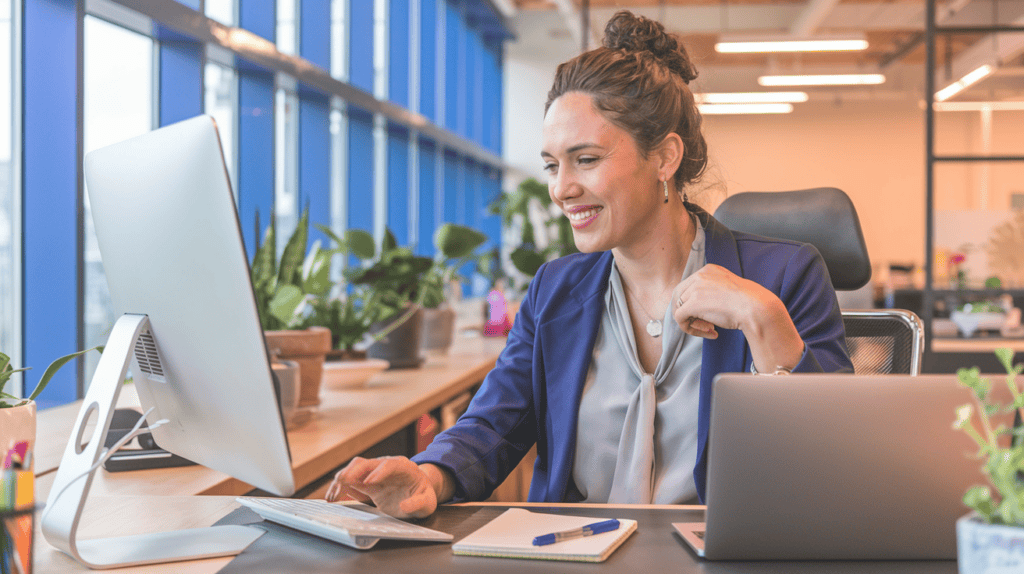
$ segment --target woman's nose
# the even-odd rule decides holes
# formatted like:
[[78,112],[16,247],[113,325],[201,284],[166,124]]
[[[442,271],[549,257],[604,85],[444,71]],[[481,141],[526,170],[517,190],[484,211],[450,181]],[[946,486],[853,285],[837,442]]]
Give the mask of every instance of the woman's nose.
[[550,180],[549,191],[553,199],[562,202],[579,196],[582,192],[582,188],[579,183],[572,175],[569,170],[561,170]]

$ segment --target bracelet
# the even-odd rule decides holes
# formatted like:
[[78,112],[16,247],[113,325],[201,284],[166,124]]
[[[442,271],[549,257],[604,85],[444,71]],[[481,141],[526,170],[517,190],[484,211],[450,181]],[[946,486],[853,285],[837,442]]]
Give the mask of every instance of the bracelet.
[[776,366],[774,371],[769,373],[761,373],[756,369],[753,360],[750,367],[750,372],[755,375],[788,375],[792,374],[792,369],[781,365]]
[[[792,374],[792,368],[780,365],[776,366],[774,371],[770,373],[761,373],[756,369],[753,359],[751,363],[750,370],[751,374],[758,375],[788,375]],[[806,351],[806,345],[805,343],[801,353],[802,354]]]

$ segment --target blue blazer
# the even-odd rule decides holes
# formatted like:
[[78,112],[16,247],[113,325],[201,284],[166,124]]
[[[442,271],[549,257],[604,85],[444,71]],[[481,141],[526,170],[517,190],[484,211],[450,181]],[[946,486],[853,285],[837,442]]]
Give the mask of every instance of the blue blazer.
[[[544,264],[528,286],[506,346],[458,424],[440,434],[425,451],[412,459],[417,463],[432,463],[447,470],[455,480],[455,501],[485,499],[510,473],[534,444],[539,448],[528,500],[541,502],[574,502],[582,498],[572,479],[580,399],[604,308],[604,297],[613,260],[611,252],[572,255]],[[807,347],[794,372],[851,371],[840,310],[824,261],[813,246],[731,231],[698,207],[706,235],[706,260],[771,289],[784,304]],[[741,330],[719,329],[719,338],[703,342],[698,419],[698,453],[693,472],[699,498],[704,501],[707,457],[706,452],[713,378],[721,372],[748,372],[753,358]]]

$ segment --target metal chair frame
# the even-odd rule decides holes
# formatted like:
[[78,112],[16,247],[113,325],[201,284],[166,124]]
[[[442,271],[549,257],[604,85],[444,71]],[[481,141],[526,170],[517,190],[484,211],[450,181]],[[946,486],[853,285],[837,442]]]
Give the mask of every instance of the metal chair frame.
[[910,334],[911,339],[910,362],[909,375],[919,375],[922,367],[924,348],[924,326],[922,320],[913,312],[900,309],[864,309],[862,310],[843,310],[842,315],[845,327],[847,319],[858,320],[896,320],[905,325]]

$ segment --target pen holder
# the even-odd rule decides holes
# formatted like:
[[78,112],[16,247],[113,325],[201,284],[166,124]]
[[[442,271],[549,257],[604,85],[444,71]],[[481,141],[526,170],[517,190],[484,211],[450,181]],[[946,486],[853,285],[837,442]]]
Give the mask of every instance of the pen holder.
[[0,539],[0,574],[31,574],[33,570],[33,547],[35,510],[33,492],[33,477],[31,471],[5,471],[0,478]]

